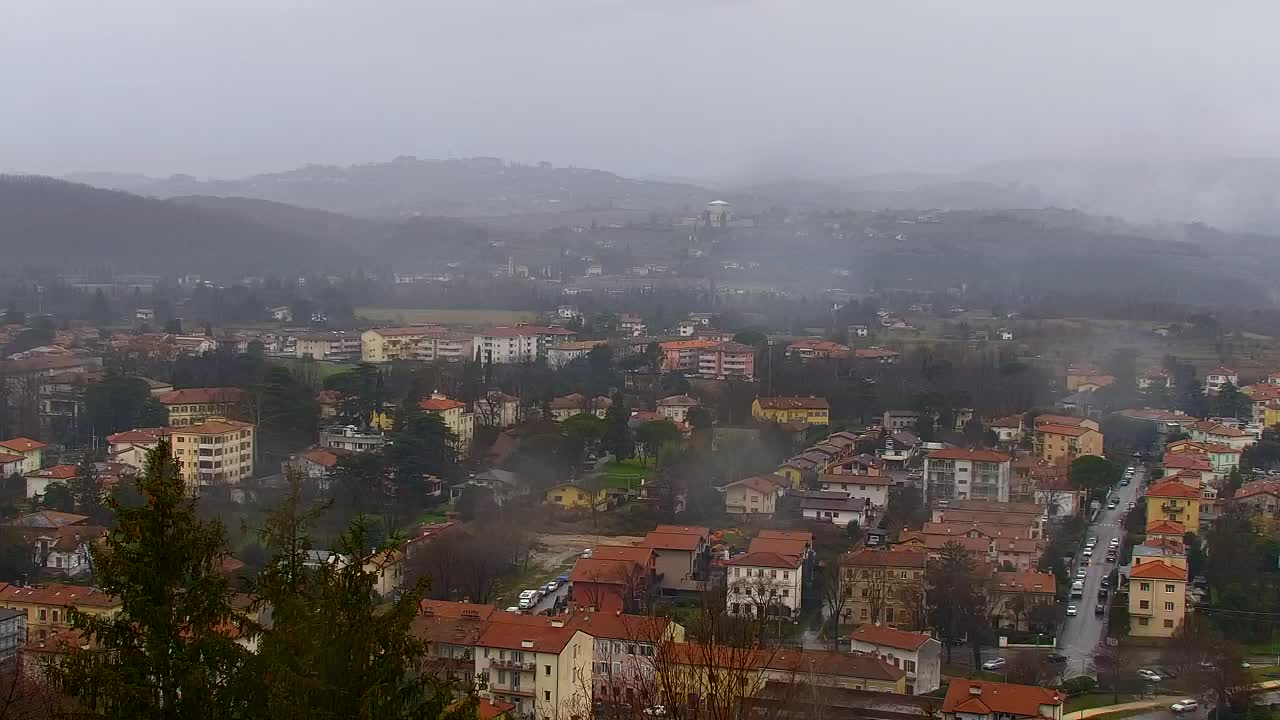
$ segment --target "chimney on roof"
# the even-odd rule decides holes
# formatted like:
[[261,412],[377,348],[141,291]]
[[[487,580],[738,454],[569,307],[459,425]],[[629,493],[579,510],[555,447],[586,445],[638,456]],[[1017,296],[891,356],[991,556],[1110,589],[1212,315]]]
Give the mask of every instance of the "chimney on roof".
[[550,625],[555,628],[563,628],[565,623],[561,620],[553,620]]
[[969,688],[969,695],[980,696],[982,693],[982,688],[980,684],[972,684]]
[[521,640],[521,648],[532,648],[535,643],[531,640]]

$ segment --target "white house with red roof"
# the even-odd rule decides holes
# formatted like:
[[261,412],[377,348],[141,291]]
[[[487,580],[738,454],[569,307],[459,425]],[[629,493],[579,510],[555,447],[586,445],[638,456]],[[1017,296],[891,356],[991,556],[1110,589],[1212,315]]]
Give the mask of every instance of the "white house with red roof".
[[737,515],[758,515],[772,516],[776,509],[778,499],[782,497],[786,488],[790,488],[790,481],[779,475],[771,474],[749,477],[729,483],[719,488],[724,495],[726,513]]
[[1206,373],[1204,385],[1205,392],[1209,394],[1215,394],[1221,390],[1225,385],[1229,384],[1239,387],[1239,380],[1238,373],[1233,369],[1220,366]]
[[939,641],[926,634],[895,629],[875,624],[861,624],[850,636],[850,653],[870,655],[906,671],[907,689],[909,693],[918,695],[931,692],[940,687],[941,671],[941,645]]
[[801,557],[770,552],[748,552],[726,562],[726,608],[731,614],[761,617],[791,617],[799,611],[801,601],[803,562]]
[[459,453],[464,454],[469,453],[474,435],[474,414],[466,411],[466,404],[460,401],[452,399],[440,393],[432,393],[431,396],[420,401],[419,408],[429,413],[434,414],[441,418],[444,425],[455,435],[457,442],[456,447]]
[[1192,440],[1203,442],[1225,445],[1242,451],[1257,440],[1253,435],[1237,428],[1210,421],[1201,421],[1188,426],[1188,433]]
[[26,495],[28,499],[42,497],[51,483],[65,483],[76,477],[78,470],[77,465],[65,464],[60,464],[30,472],[25,474],[26,488]]
[[23,460],[19,472],[26,473],[38,470],[42,465],[42,451],[48,444],[23,437],[0,441],[0,452],[7,454],[22,456]]
[[1065,696],[1061,691],[1035,686],[954,678],[950,682],[941,710],[941,720],[1062,720]]

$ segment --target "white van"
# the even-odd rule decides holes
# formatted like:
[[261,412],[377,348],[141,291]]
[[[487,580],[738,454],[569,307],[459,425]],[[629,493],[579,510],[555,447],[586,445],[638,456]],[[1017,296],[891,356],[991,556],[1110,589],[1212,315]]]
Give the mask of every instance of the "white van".
[[1071,598],[1079,598],[1083,597],[1084,583],[1078,580],[1073,582],[1071,588]]

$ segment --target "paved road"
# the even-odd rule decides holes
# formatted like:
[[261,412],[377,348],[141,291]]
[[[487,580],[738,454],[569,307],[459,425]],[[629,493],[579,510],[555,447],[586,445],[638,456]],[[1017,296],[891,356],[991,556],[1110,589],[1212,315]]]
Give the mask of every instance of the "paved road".
[[[1204,699],[1200,697],[1201,707],[1196,712],[1179,714],[1173,712],[1166,707],[1129,716],[1135,720],[1204,720],[1212,704],[1205,703]],[[1254,696],[1254,704],[1273,704],[1280,703],[1280,692],[1272,691]],[[1074,716],[1064,717],[1064,720],[1074,720]]]
[[[1115,510],[1103,509],[1096,524],[1090,526],[1085,536],[1097,536],[1097,544],[1092,561],[1083,566],[1087,568],[1083,598],[1069,601],[1079,609],[1076,617],[1066,617],[1059,633],[1059,651],[1069,658],[1065,673],[1067,677],[1085,673],[1089,667],[1089,659],[1099,642],[1105,637],[1106,617],[1096,616],[1094,611],[1101,582],[1117,565],[1105,562],[1105,552],[1112,538],[1123,538],[1122,519],[1130,502],[1137,502],[1147,470],[1139,466],[1130,485],[1117,487],[1119,502]],[[1079,554],[1083,548],[1077,550],[1078,563],[1088,562]]]

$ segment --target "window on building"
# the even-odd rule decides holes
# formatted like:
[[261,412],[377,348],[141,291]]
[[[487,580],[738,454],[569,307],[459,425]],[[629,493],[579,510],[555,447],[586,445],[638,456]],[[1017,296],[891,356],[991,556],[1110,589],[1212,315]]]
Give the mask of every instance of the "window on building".
[[909,660],[903,660],[905,672],[916,672],[916,665],[915,661]]
[[860,619],[864,621],[868,619],[868,608],[860,608]]
[[1150,605],[1149,601],[1147,600],[1141,600],[1140,603],[1140,609],[1149,609]]
[[544,690],[544,700],[546,701],[550,701],[551,699],[551,694],[549,690]]
[[1138,619],[1139,625],[1144,626],[1148,625],[1150,619],[1146,617],[1141,617]]
[[1175,585],[1171,584],[1165,584],[1165,592],[1170,594],[1176,591]]
[[1165,619],[1163,623],[1165,628],[1174,628],[1174,621],[1171,619]]
[[1173,602],[1165,602],[1165,610],[1169,611],[1173,611],[1175,609],[1174,604]]
[[1151,590],[1151,583],[1147,582],[1140,582],[1140,590],[1145,592]]
[[545,665],[545,675],[550,677],[551,673],[551,665]]

